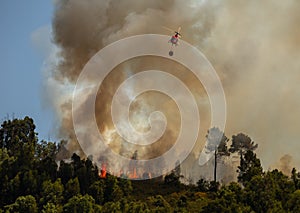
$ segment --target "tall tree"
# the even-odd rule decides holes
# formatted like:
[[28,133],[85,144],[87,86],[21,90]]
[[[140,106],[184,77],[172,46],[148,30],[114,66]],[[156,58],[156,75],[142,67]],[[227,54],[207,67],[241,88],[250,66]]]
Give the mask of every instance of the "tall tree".
[[62,182],[64,185],[73,177],[74,171],[71,165],[72,164],[67,163],[62,160],[61,159],[59,167],[58,176],[59,177],[61,178]]
[[220,159],[225,156],[229,156],[230,155],[229,151],[227,147],[227,144],[229,140],[225,135],[219,128],[215,127],[212,128],[208,130],[208,134],[206,136],[207,144],[206,148],[211,152],[214,152],[214,181],[216,184],[217,178],[217,165],[218,159]]
[[[239,177],[238,175],[239,181],[243,182],[243,180],[248,180],[251,175],[252,178],[253,174],[249,174],[252,172],[256,173],[260,173],[263,171],[262,170],[259,159],[257,159],[255,153],[254,155],[254,150],[256,150],[258,146],[249,136],[242,133],[238,133],[240,134],[234,135],[232,137],[232,143],[229,149],[229,152],[234,153],[238,153],[240,156],[240,166],[238,167]],[[255,168],[256,172],[253,171]],[[248,178],[245,176],[249,176]]]
[[37,140],[37,134],[35,131],[35,127],[34,123],[32,119],[26,116],[24,119],[16,119],[12,120],[4,121],[0,129],[0,148],[6,148],[10,156],[14,156],[18,159],[19,169],[27,169],[32,168],[35,151]]

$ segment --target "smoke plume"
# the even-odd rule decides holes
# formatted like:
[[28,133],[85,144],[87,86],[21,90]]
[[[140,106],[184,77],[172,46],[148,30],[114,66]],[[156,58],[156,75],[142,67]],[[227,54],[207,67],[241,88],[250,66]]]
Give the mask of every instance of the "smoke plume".
[[286,154],[280,158],[279,161],[274,167],[279,169],[281,171],[286,175],[290,176],[293,168],[293,166],[292,166],[294,162],[293,161],[293,157],[290,155],[288,154]]
[[[300,2],[291,0],[285,1],[276,0],[262,2],[258,0],[243,2],[227,0],[223,1],[187,0],[144,1],[128,0],[121,1],[113,0],[62,0],[55,3],[55,12],[53,20],[53,41],[59,49],[56,64],[48,74],[47,85],[49,91],[57,91],[57,87],[63,91],[51,99],[53,107],[57,113],[60,123],[58,136],[69,140],[67,147],[70,152],[82,153],[76,139],[73,128],[71,108],[72,90],[81,71],[90,58],[103,47],[117,40],[133,35],[150,33],[169,34],[161,26],[166,26],[173,29],[182,26],[183,39],[199,48],[207,56],[219,75],[224,87],[227,103],[227,122],[225,134],[229,137],[240,132],[248,133],[259,146],[257,152],[265,167],[274,164],[280,156],[289,153],[299,165],[300,159],[296,151],[300,148],[297,142],[300,123],[299,117],[300,99],[300,76],[299,72],[300,62]],[[196,180],[201,176],[211,176],[213,169],[202,169],[196,164],[198,156],[204,144],[206,131],[210,126],[210,107],[207,95],[201,84],[190,71],[180,65],[168,60],[154,57],[144,57],[129,60],[117,66],[105,79],[99,90],[95,108],[97,123],[101,132],[112,149],[129,158],[137,149],[139,158],[149,159],[160,155],[172,146],[180,129],[180,114],[176,105],[171,99],[160,93],[147,92],[136,99],[131,106],[130,117],[133,124],[139,131],[147,131],[149,127],[147,120],[150,112],[157,110],[163,111],[168,121],[167,129],[161,139],[148,148],[134,146],[123,140],[115,133],[110,114],[110,108],[113,95],[122,81],[141,70],[154,69],[166,71],[176,76],[186,84],[197,99],[201,118],[201,126],[197,143],[193,153],[183,164],[182,173]],[[220,177],[228,177],[232,170],[221,171]],[[87,136],[87,140],[93,140],[93,136]],[[128,88],[128,98],[132,88]]]

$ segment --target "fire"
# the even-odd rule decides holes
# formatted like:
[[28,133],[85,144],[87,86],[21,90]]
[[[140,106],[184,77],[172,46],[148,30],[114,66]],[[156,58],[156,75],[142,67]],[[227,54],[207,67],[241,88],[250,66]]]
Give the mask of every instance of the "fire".
[[106,168],[106,164],[102,164],[102,166],[100,172],[100,176],[99,174],[100,178],[106,178],[107,171]]
[[129,178],[134,179],[138,179],[138,177],[136,168],[133,168],[133,172],[129,175]]
[[[131,160],[128,166],[123,168],[117,173],[108,173],[110,174],[119,177],[123,178],[136,179],[150,179],[152,178],[152,174],[148,171],[141,171],[138,167],[136,161],[138,158],[138,154],[137,149],[133,154],[131,158]],[[105,178],[107,177],[107,164],[105,160],[103,160],[101,164],[101,168],[99,173],[99,177],[104,179]]]
[[137,174],[137,166],[135,160],[137,160],[138,156],[137,149],[132,156],[131,159],[133,160],[130,162],[129,169],[130,171],[129,178],[133,179],[137,179],[139,178]]

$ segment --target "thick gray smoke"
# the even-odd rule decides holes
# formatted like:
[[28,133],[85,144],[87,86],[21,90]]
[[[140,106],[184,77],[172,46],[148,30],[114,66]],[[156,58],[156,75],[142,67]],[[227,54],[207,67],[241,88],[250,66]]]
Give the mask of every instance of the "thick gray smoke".
[[299,145],[298,141],[300,122],[299,118],[300,114],[300,83],[300,29],[298,25],[300,21],[300,1],[254,1],[244,2],[226,1],[217,16],[212,35],[206,42],[205,51],[221,76],[227,97],[228,111],[228,116],[226,132],[229,136],[238,132],[243,132],[249,135],[259,146],[257,152],[265,168],[275,164],[283,154],[289,153],[294,159],[297,164],[292,166],[300,165]]
[[[300,159],[297,152],[300,148],[297,142],[300,124],[299,116],[300,100],[300,76],[299,72],[300,62],[300,1],[268,1],[262,2],[258,0],[243,2],[232,1],[178,0],[152,1],[118,0],[64,0],[57,2],[53,23],[53,39],[59,50],[57,64],[48,76],[47,85],[49,91],[64,91],[52,94],[52,103],[59,118],[59,137],[70,139],[68,149],[82,154],[73,131],[71,107],[72,90],[83,67],[94,54],[106,45],[118,40],[132,35],[148,33],[169,34],[161,26],[166,26],[173,29],[182,26],[183,39],[198,47],[208,58],[218,73],[224,86],[228,108],[226,134],[229,138],[234,134],[241,132],[248,134],[259,146],[258,153],[265,168],[276,163],[282,155],[289,153],[299,165]],[[113,94],[122,81],[138,71],[149,69],[165,70],[177,76],[188,86],[197,99],[201,117],[201,128],[197,144],[193,153],[183,165],[182,173],[196,181],[201,175],[211,177],[213,169],[198,167],[196,159],[203,145],[210,120],[210,112],[208,99],[204,89],[194,76],[188,70],[173,62],[152,57],[131,60],[119,65],[108,75],[99,91],[95,108],[99,128],[113,149],[125,156],[131,156],[136,149],[120,139],[115,133],[110,116],[110,106]],[[137,99],[131,109],[132,121],[140,131],[146,131],[148,127],[145,121],[151,111],[159,109],[164,112],[168,120],[168,128],[162,138],[150,148],[138,150],[139,156],[148,159],[159,155],[172,145],[179,131],[180,121],[178,109],[172,100],[161,94],[154,94],[150,92]],[[232,169],[223,170],[219,177],[231,178]]]

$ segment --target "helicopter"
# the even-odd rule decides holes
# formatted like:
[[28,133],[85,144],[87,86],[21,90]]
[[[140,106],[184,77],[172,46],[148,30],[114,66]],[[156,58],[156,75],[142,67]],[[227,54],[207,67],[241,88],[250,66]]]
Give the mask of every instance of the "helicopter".
[[169,43],[173,44],[172,45],[170,52],[169,50],[169,55],[172,56],[173,54],[172,47],[174,46],[178,46],[179,44],[179,39],[183,36],[180,33],[181,27],[179,27],[177,31],[171,29],[166,27],[163,27],[166,29],[172,32],[173,33],[174,33],[168,42]]

